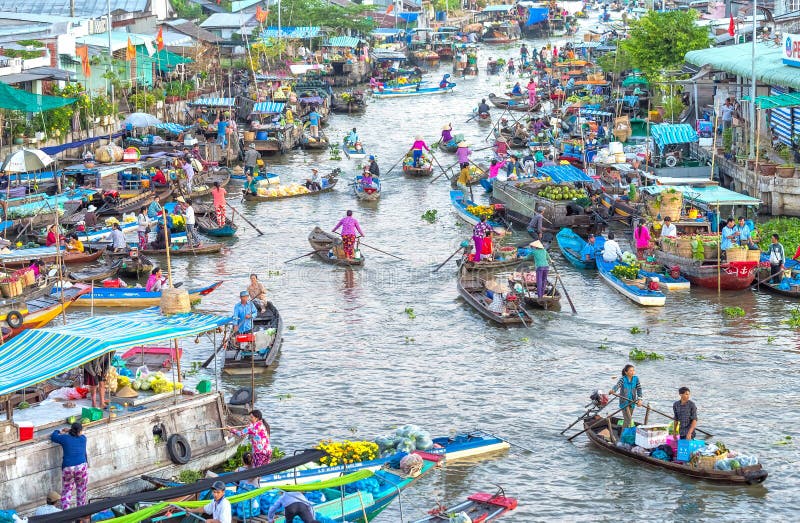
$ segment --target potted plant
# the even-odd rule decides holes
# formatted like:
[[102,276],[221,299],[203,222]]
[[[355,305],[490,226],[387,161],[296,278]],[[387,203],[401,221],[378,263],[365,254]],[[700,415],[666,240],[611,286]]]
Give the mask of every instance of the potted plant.
[[725,152],[730,152],[732,148],[733,142],[733,133],[731,128],[723,130],[722,137],[722,145]]
[[785,163],[776,167],[776,173],[779,177],[786,178],[791,178],[794,176],[795,166],[791,161],[793,156],[792,151],[789,147],[783,146],[778,152],[778,154]]

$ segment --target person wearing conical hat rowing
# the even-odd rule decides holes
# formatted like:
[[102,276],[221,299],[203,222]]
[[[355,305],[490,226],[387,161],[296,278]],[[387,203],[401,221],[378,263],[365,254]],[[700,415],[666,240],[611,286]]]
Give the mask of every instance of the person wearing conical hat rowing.
[[419,167],[420,165],[423,154],[423,149],[430,152],[429,148],[421,135],[417,135],[414,142],[411,147],[413,164],[414,167]]

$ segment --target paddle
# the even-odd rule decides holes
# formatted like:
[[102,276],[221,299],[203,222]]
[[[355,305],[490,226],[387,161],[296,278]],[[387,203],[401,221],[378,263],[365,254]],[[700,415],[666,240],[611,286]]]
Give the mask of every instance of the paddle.
[[457,254],[465,247],[459,246],[459,248],[454,252],[443,262],[432,271],[436,272],[440,269],[446,264]]
[[376,251],[390,256],[399,260],[406,261],[405,259],[387,252],[369,245],[359,240],[359,244],[366,247],[370,248]]
[[[669,415],[659,411],[652,407],[653,406],[648,405],[649,410],[659,414],[671,420],[674,420],[674,416]],[[695,428],[696,432],[701,432],[709,437],[713,437],[713,434],[710,433],[699,428]],[[621,399],[627,399],[613,392],[611,394]]]
[[593,401],[587,404],[586,404],[584,408],[587,409],[585,413],[566,428],[559,433],[562,435],[576,424],[582,420],[593,410],[592,406],[594,403]]
[[411,150],[410,148],[405,154],[401,156],[401,158],[383,175],[385,176],[392,172],[394,168],[404,160],[407,155]]
[[438,166],[442,172],[443,175],[449,180],[450,180],[449,176],[447,175],[445,170],[444,169],[438,161],[438,160],[432,151],[429,151],[431,156]]
[[256,226],[236,209],[227,202],[225,203],[230,207],[234,214],[238,215],[240,217],[253,228],[256,230],[259,235],[264,235],[264,233]]
[[552,261],[548,254],[548,258],[550,258],[551,264],[554,270],[557,279],[561,285],[562,289],[563,290],[572,310],[573,314],[577,314],[577,311],[571,298],[560,275],[556,266]]
[[475,112],[469,119],[464,122],[467,123],[468,123],[480,115],[481,114],[477,111],[475,111]]
[[494,437],[503,441],[513,446],[534,454],[534,451],[530,449],[510,441],[507,439],[480,429],[477,429],[469,435],[476,434],[482,434]]
[[315,250],[300,256],[284,261],[284,263],[288,263],[314,254],[320,252],[326,252],[323,250]]
[[578,436],[591,429],[602,424],[602,422],[606,421],[613,416],[626,409],[630,405],[626,405],[613,412],[604,418],[596,421],[590,425],[579,432],[569,437],[568,436],[568,441],[571,441]]
[[226,327],[224,336],[222,342],[219,347],[216,348],[212,354],[208,358],[201,366],[201,368],[207,368],[209,364],[213,361],[218,353],[222,348],[226,346],[228,336],[230,331]]

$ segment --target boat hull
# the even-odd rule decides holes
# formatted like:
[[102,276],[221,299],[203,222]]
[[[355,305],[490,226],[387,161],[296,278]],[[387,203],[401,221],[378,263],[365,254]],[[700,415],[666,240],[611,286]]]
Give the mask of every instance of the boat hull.
[[[462,220],[469,224],[474,225],[480,221],[477,216],[471,213],[466,208],[474,204],[475,203],[467,199],[462,191],[452,190],[450,192],[451,203],[457,214]],[[507,231],[505,225],[495,221],[487,220],[487,222],[497,234],[504,235]]]
[[[92,307],[120,307],[141,308],[159,306],[161,301],[161,292],[148,292],[141,288],[132,287],[124,288],[106,288],[100,287],[94,289],[94,293],[88,292],[80,296],[75,302],[75,306]],[[199,288],[188,290],[191,302],[199,302],[202,297],[217,289],[222,284],[221,280],[210,285]]]
[[665,306],[666,295],[659,291],[644,290],[635,285],[630,285],[625,283],[610,272],[618,264],[606,262],[600,258],[596,260],[598,270],[601,277],[608,285],[621,294],[635,303],[644,306]]
[[659,262],[669,267],[679,266],[681,272],[692,285],[716,290],[718,288],[722,290],[743,290],[748,288],[755,280],[758,268],[758,262],[739,262],[725,263],[721,265],[704,265],[700,262],[663,251],[656,251],[656,257]]
[[314,256],[326,263],[336,265],[358,267],[364,265],[365,259],[362,253],[360,258],[348,259],[328,256],[330,252],[340,239],[337,235],[324,231],[317,226],[310,234],[308,240],[314,252]]

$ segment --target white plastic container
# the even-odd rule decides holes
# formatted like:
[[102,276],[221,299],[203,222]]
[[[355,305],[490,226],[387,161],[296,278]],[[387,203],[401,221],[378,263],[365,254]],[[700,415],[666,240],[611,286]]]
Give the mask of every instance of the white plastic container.
[[654,448],[666,443],[667,438],[669,434],[667,425],[649,425],[643,426],[641,425],[637,427],[635,440],[636,445],[647,449]]
[[610,142],[608,147],[610,154],[624,153],[623,145],[622,142]]

